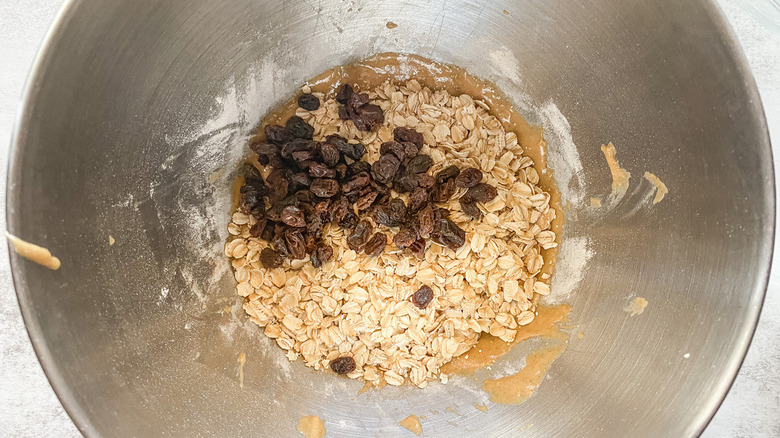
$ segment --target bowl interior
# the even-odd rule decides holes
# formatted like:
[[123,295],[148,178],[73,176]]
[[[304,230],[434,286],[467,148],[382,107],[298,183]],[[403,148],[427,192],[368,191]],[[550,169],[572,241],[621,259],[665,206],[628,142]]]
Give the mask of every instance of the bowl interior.
[[[230,1],[103,2],[75,0],[63,11],[33,73],[16,133],[9,174],[8,221],[10,233],[48,247],[64,264],[54,272],[13,255],[14,279],[28,330],[50,381],[79,428],[89,435],[181,436],[250,435],[293,436],[298,417],[319,414],[331,436],[407,436],[395,423],[410,414],[425,415],[424,432],[431,436],[627,436],[692,435],[702,429],[724,396],[740,364],[756,323],[767,279],[774,226],[774,183],[769,142],[757,92],[733,39],[713,4],[705,1],[542,1],[312,2]],[[573,337],[536,395],[520,406],[490,405],[486,414],[472,407],[487,400],[477,381],[461,378],[425,389],[393,388],[356,395],[362,384],[316,372],[288,359],[243,316],[222,246],[227,236],[231,184],[245,151],[247,136],[266,112],[291,97],[301,82],[331,67],[383,52],[413,53],[466,68],[470,73],[495,82],[528,120],[544,127],[550,160],[568,208],[559,269],[552,288],[573,305],[572,322],[586,337]],[[610,141],[617,145],[620,162],[633,175],[627,195],[610,201],[611,177],[599,146]],[[641,176],[646,170],[659,176],[671,191],[661,203],[651,204],[653,186]],[[631,317],[624,309],[637,296],[650,302],[643,314]],[[243,387],[238,384],[238,355],[246,352]],[[591,208],[589,197],[605,199],[604,208]],[[516,364],[523,356],[514,354],[505,360]]]

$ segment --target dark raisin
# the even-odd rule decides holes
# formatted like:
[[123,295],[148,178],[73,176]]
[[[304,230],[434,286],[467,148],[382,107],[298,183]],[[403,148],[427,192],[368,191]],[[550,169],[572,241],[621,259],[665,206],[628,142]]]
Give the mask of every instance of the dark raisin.
[[431,234],[431,238],[437,243],[455,250],[461,247],[465,242],[465,231],[459,228],[455,223],[448,219],[442,219],[434,223],[434,230]]
[[443,183],[435,185],[431,194],[431,201],[441,203],[447,202],[452,196],[455,192],[456,188],[454,179],[449,179]]
[[404,142],[410,142],[416,145],[418,149],[422,148],[424,139],[423,135],[412,129],[401,127],[395,128],[393,133],[395,141],[403,143]]
[[429,156],[424,154],[419,154],[410,160],[406,166],[406,173],[413,174],[426,173],[433,163],[433,159]]
[[405,148],[402,144],[395,141],[384,142],[380,147],[380,154],[383,155],[388,153],[392,153],[402,162],[406,157]]
[[352,176],[360,174],[365,172],[367,175],[370,171],[371,167],[370,163],[363,161],[356,161],[348,166],[348,174]]
[[384,154],[377,161],[372,164],[371,170],[371,174],[376,181],[385,184],[389,183],[393,178],[397,170],[400,165],[400,161],[393,154]]
[[436,174],[436,182],[440,184],[452,178],[458,177],[460,173],[460,169],[454,165],[450,165],[442,170]]
[[464,202],[461,198],[460,205],[461,209],[464,213],[472,218],[476,219],[482,216],[482,213],[478,206],[473,202]]
[[423,285],[413,294],[411,299],[413,304],[420,309],[425,309],[432,300],[434,296],[433,290],[427,285]]
[[340,197],[331,204],[331,216],[333,221],[339,222],[350,212],[350,208],[347,199],[343,197]]
[[418,238],[416,232],[412,229],[408,227],[402,227],[399,231],[393,238],[393,242],[395,246],[401,249],[405,249],[412,245]]
[[366,149],[364,145],[360,143],[350,143],[350,148],[345,155],[350,158],[356,161],[361,160],[366,153]]
[[[300,166],[305,162],[311,162],[317,156],[317,152],[312,149],[310,150],[305,150],[293,152],[290,157]],[[307,166],[308,168],[308,163]]]
[[354,112],[359,108],[365,105],[369,102],[369,98],[368,94],[364,93],[353,93],[349,100],[345,104],[348,108]]
[[272,142],[278,144],[282,144],[287,142],[291,140],[292,136],[289,130],[285,127],[278,125],[265,125],[264,130],[267,141]]
[[400,193],[405,193],[410,192],[416,189],[418,185],[418,179],[413,175],[405,174],[393,184],[393,188]]
[[298,202],[302,203],[302,207],[306,214],[311,214],[312,210],[311,204],[316,200],[315,196],[308,190],[300,190],[294,195]]
[[409,246],[408,250],[414,254],[414,255],[420,259],[423,259],[424,257],[426,246],[425,240],[423,238],[419,238]]
[[334,252],[332,246],[327,245],[317,248],[316,252],[321,263],[325,263],[329,262],[332,258]]
[[318,197],[323,198],[328,198],[333,196],[337,194],[339,190],[339,186],[338,182],[333,179],[316,178],[318,179],[314,179],[310,185],[310,189],[313,194]]
[[355,206],[359,211],[364,211],[371,207],[378,196],[378,192],[375,190],[371,190],[364,194],[356,201]]
[[472,202],[474,201],[479,202],[486,203],[494,199],[497,195],[497,189],[494,187],[486,183],[479,183],[469,189],[463,197],[468,202]]
[[243,212],[259,217],[265,210],[265,202],[262,193],[256,186],[244,184],[240,190],[240,196],[239,207]]
[[295,138],[289,142],[284,145],[281,150],[281,156],[287,159],[292,159],[294,153],[304,151],[311,152],[313,148],[314,143],[310,140]]
[[270,220],[267,220],[263,229],[259,237],[264,240],[270,242],[273,238],[275,231],[276,223]]
[[410,159],[414,157],[419,153],[419,149],[418,148],[414,143],[409,142],[405,142],[401,144],[404,146],[404,155],[406,159]]
[[359,222],[347,239],[347,243],[350,248],[356,252],[360,252],[371,237],[371,233],[373,228],[371,224],[368,221],[364,220]]
[[257,238],[261,236],[264,229],[268,221],[268,219],[266,218],[262,218],[257,221],[250,229],[250,235]]
[[289,257],[290,255],[283,233],[280,233],[281,227],[276,227],[275,233],[277,233],[273,238],[271,242],[273,247],[281,256],[285,257]]
[[317,236],[309,234],[303,234],[304,237],[305,249],[306,254],[310,254],[314,252],[317,248],[320,242],[320,238]]
[[358,130],[363,131],[372,131],[384,122],[384,115],[382,110],[378,105],[372,104],[366,104],[357,109],[352,120]]
[[409,209],[411,213],[415,213],[425,207],[429,202],[429,194],[428,190],[419,187],[410,194],[409,200]]
[[419,212],[417,219],[418,226],[417,231],[421,238],[428,238],[433,230],[434,226],[434,212],[432,207],[428,205]]
[[278,147],[273,144],[266,142],[254,142],[250,144],[250,148],[254,153],[258,155],[258,160],[261,164],[266,165],[270,163],[270,158],[273,157],[278,156],[280,151]]
[[311,182],[311,178],[305,173],[302,172],[291,175],[289,181],[289,192],[297,192],[308,187]]
[[442,219],[447,219],[449,216],[449,210],[448,210],[444,208],[435,208],[433,211],[434,223]]
[[321,235],[321,232],[325,224],[323,220],[321,215],[315,214],[310,217],[305,226],[307,231],[310,235],[317,236]]
[[340,120],[346,121],[350,119],[350,115],[349,112],[345,106],[339,106],[338,111],[338,115]]
[[285,241],[288,250],[292,259],[304,259],[306,255],[306,247],[305,240],[302,235],[301,232],[290,229],[285,231]]
[[342,179],[346,177],[347,171],[347,165],[344,163],[340,163],[336,165],[334,169],[336,170],[338,177]]
[[394,198],[390,200],[387,206],[387,211],[392,221],[398,224],[402,223],[406,220],[407,214],[407,207],[403,200],[399,198]]
[[354,93],[353,88],[348,84],[344,84],[337,93],[336,98],[337,102],[342,104],[346,104],[350,99]]
[[309,166],[308,170],[308,174],[315,178],[328,178],[333,179],[337,178],[337,173],[335,170],[328,167],[324,164],[318,163],[313,163]]
[[287,196],[289,186],[289,182],[284,173],[280,170],[276,169],[271,172],[266,179],[268,185],[270,190],[269,199],[273,202],[283,199]]
[[292,136],[297,138],[311,140],[313,137],[314,132],[314,128],[299,116],[293,116],[288,119],[286,123],[286,127],[289,131]]
[[356,364],[353,358],[347,356],[343,356],[337,358],[330,362],[330,368],[336,373],[341,375],[350,373],[356,369]]
[[310,254],[310,261],[313,267],[316,268],[320,268],[322,264],[317,252],[316,251]]
[[377,231],[365,245],[364,249],[366,254],[370,256],[376,256],[382,253],[387,244],[387,236],[383,233]]
[[456,178],[456,185],[461,188],[468,189],[475,186],[482,181],[483,177],[483,173],[479,169],[473,168],[467,168],[462,170]]
[[339,226],[346,229],[350,229],[354,228],[357,224],[358,218],[356,214],[352,212],[349,212],[343,216],[338,222]]
[[431,188],[435,183],[436,181],[434,178],[426,173],[421,173],[416,175],[417,182],[420,187],[427,189]]
[[342,189],[345,193],[350,193],[360,189],[370,184],[370,178],[369,173],[363,172],[356,175],[350,179],[350,180],[343,184]]
[[284,258],[276,251],[266,246],[261,252],[259,257],[262,265],[266,268],[270,269],[280,267],[283,263]]
[[299,107],[304,109],[308,111],[314,111],[320,108],[320,102],[319,98],[310,93],[304,93],[298,98],[297,103]]
[[340,153],[337,147],[335,145],[325,142],[320,147],[320,151],[322,158],[324,164],[329,167],[333,167],[337,165],[340,159]]
[[395,227],[401,225],[390,216],[388,206],[381,206],[377,208],[374,214],[374,218],[377,223],[389,227]]
[[306,224],[303,211],[301,208],[294,206],[287,206],[282,210],[281,214],[281,218],[282,222],[290,226],[295,227],[304,227]]

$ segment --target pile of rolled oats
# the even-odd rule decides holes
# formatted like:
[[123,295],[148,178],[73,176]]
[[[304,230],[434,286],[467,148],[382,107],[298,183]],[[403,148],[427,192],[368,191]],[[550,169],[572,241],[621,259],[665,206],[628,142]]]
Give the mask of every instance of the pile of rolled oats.
[[[374,257],[349,249],[344,230],[334,224],[325,227],[322,238],[334,249],[332,260],[315,269],[307,260],[285,260],[280,268],[265,269],[258,256],[268,243],[249,234],[255,218],[238,210],[227,227],[231,236],[224,253],[232,258],[238,293],[247,299],[243,309],[286,352],[290,361],[302,357],[307,366],[325,370],[336,358],[352,357],[356,367],[345,375],[377,385],[400,385],[407,381],[421,388],[437,378],[446,383],[447,375],[440,373],[440,366],[470,349],[484,332],[508,342],[514,341],[518,328],[531,322],[535,316],[534,294],[549,295],[548,275],[540,274],[544,261],[539,251],[557,246],[555,233],[549,229],[557,211],[550,206],[550,195],[538,186],[539,176],[531,159],[525,156],[515,133],[506,131],[485,103],[467,95],[453,96],[444,91],[433,91],[412,80],[399,87],[388,82],[368,92],[371,102],[381,107],[386,117],[382,126],[373,132],[358,131],[352,122],[340,120],[335,99],[314,93],[324,103],[315,111],[300,109],[296,113],[314,127],[314,141],[334,133],[366,145],[368,161],[377,160],[381,143],[392,140],[395,127],[409,127],[423,134],[426,143],[420,151],[433,157],[432,175],[451,164],[482,169],[486,182],[498,189],[498,197],[479,206],[484,215],[474,221],[460,211],[457,199],[466,192],[460,188],[446,205],[452,221],[466,231],[466,243],[456,251],[431,242],[422,260],[389,243],[382,254]],[[434,290],[434,299],[423,309],[417,308],[409,298],[425,284]]]

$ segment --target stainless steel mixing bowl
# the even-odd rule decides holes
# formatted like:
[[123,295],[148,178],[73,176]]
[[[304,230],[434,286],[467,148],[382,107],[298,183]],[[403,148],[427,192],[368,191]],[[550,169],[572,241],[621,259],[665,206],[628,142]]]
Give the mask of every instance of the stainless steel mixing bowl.
[[[469,1],[445,0],[385,2],[358,0],[308,2],[172,0],[112,2],[73,0],[64,8],[39,57],[29,83],[14,138],[8,185],[8,228],[13,234],[45,246],[62,259],[62,268],[55,272],[12,255],[17,293],[32,342],[51,383],[79,429],[90,436],[295,436],[296,419],[311,414],[324,418],[330,436],[409,436],[395,423],[410,414],[422,415],[425,436],[685,436],[700,433],[722,400],[739,367],[755,327],[767,281],[774,228],[774,185],[770,144],[756,88],[734,38],[713,3],[703,0]],[[394,388],[357,395],[360,384],[292,364],[242,317],[221,250],[229,213],[230,180],[245,149],[246,135],[266,110],[289,98],[303,81],[332,66],[388,51],[414,53],[463,66],[474,74],[497,82],[531,122],[552,123],[538,108],[557,107],[569,122],[559,119],[548,132],[551,156],[569,153],[568,127],[583,167],[557,170],[567,192],[601,197],[609,191],[610,176],[598,145],[615,142],[621,163],[635,175],[627,198],[600,215],[580,201],[569,210],[565,239],[586,239],[592,255],[572,296],[573,322],[586,338],[574,338],[535,396],[519,406],[490,405],[486,414],[471,407],[485,398],[477,383],[463,378],[424,390]],[[658,206],[640,202],[648,183],[640,181],[645,169],[659,175],[672,191]],[[635,295],[650,301],[644,314],[632,317],[622,310]],[[239,385],[237,356],[246,353],[243,388]]]

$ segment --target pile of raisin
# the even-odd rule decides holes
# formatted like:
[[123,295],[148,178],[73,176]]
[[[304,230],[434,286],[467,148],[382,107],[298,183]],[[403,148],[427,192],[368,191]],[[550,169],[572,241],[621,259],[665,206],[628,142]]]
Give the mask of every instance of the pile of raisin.
[[[314,267],[319,267],[333,257],[334,250],[322,240],[324,226],[333,223],[343,228],[350,248],[371,256],[379,256],[388,244],[388,236],[380,230],[375,230],[370,218],[378,225],[398,229],[391,241],[399,248],[423,258],[428,239],[455,250],[465,244],[465,232],[449,219],[449,211],[436,205],[448,202],[458,188],[468,189],[459,201],[463,212],[475,219],[481,215],[477,202],[488,202],[498,194],[495,188],[482,182],[483,174],[479,169],[450,166],[434,175],[428,173],[433,164],[432,157],[419,153],[423,146],[423,135],[411,129],[399,127],[393,131],[393,140],[381,145],[379,159],[372,163],[362,161],[367,151],[363,144],[350,142],[338,135],[331,135],[320,141],[313,141],[314,128],[299,116],[291,116],[284,126],[270,125],[264,127],[265,139],[249,144],[261,164],[271,170],[265,180],[255,166],[247,165],[244,172],[245,182],[240,191],[240,210],[257,218],[256,224],[250,229],[251,235],[269,242],[271,246],[261,251],[260,260],[265,268],[281,267],[285,259],[304,259],[308,256]],[[337,93],[341,118],[352,120],[359,129],[367,131],[375,129],[383,123],[384,115],[378,106],[368,103],[368,95],[354,91],[350,85],[344,85]],[[299,107],[306,109],[317,109],[321,105],[315,95],[307,94],[298,99]],[[391,191],[408,194],[408,202],[391,195]]]

